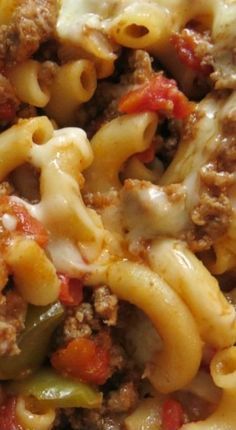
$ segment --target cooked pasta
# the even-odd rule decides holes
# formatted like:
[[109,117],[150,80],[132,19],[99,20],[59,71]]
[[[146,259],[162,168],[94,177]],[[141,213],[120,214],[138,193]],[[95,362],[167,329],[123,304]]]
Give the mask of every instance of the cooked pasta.
[[236,314],[235,284],[236,272],[236,74],[235,70],[236,0],[5,0],[0,3],[0,380],[0,430],[235,430]]
[[55,412],[52,408],[42,413],[36,413],[27,408],[27,400],[22,397],[18,397],[16,405],[16,415],[18,419],[20,425],[30,430],[35,430],[36,428],[39,430],[50,430],[55,419]]
[[[194,376],[199,366],[201,355],[201,342],[198,336],[196,325],[184,305],[164,281],[147,268],[140,265],[126,262],[121,262],[113,264],[109,269],[107,283],[110,287],[112,291],[116,293],[120,299],[126,300],[140,308],[148,315],[164,342],[163,350],[157,357],[150,357],[150,362],[144,373],[151,381],[156,389],[162,392],[170,392],[182,387],[188,383]],[[183,335],[186,329],[188,325],[188,337]],[[176,337],[172,336],[173,329],[175,329]],[[158,306],[158,313],[155,312]],[[175,316],[174,321],[171,315]]]
[[[187,248],[183,242],[168,239],[154,242],[150,250],[150,264],[153,270],[160,274],[182,298],[192,312],[198,325],[203,340],[207,343],[217,348],[222,348],[233,345],[236,339],[236,325],[235,314],[233,306],[229,304],[220,290],[216,280],[207,270],[201,262]],[[207,308],[205,312],[205,306],[209,301],[210,296],[211,304],[211,309]],[[220,336],[221,329],[222,324],[222,336]],[[171,272],[167,269],[171,267]]]
[[202,422],[199,422],[195,424],[187,424],[183,426],[183,430],[206,429],[212,429],[216,428],[216,424],[220,428],[234,429],[235,425],[235,411],[234,407],[235,397],[235,361],[236,351],[234,346],[216,354],[211,364],[211,371],[214,382],[219,387],[223,389],[222,397],[216,410],[209,418]]
[[49,88],[43,87],[39,80],[40,76],[40,70],[43,66],[36,61],[32,60],[28,60],[21,64],[16,66],[10,71],[9,76],[11,82],[14,87],[16,94],[22,101],[38,107],[42,107],[46,106],[50,99],[50,95]]
[[96,76],[93,64],[87,60],[79,60],[71,63],[68,63],[58,68],[54,79],[52,83],[50,99],[46,109],[47,114],[51,117],[56,120],[59,125],[69,125],[73,123],[76,110],[81,104],[89,100],[92,96],[96,87]]

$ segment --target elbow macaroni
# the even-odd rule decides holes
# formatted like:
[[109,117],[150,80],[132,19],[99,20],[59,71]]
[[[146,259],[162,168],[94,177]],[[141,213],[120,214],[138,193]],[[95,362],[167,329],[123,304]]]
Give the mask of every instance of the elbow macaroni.
[[[156,114],[148,113],[137,115],[130,115],[119,117],[102,127],[94,137],[91,142],[92,148],[94,155],[94,161],[92,165],[86,172],[86,187],[87,191],[94,192],[98,191],[105,192],[111,189],[117,189],[122,188],[119,179],[119,171],[126,160],[135,153],[143,151],[148,148],[154,135],[157,124]],[[116,157],[113,156],[116,152]]]
[[[189,251],[183,242],[170,239],[164,239],[153,243],[149,253],[149,261],[152,268],[155,272],[159,273],[180,296],[189,307],[195,318],[203,340],[217,348],[222,348],[233,345],[236,339],[236,327],[235,312],[233,306],[228,303],[220,289],[216,280],[208,271],[197,257]],[[208,305],[209,301],[211,302],[211,310]],[[172,268],[171,272],[168,267]]]
[[[107,279],[107,283],[111,289],[120,299],[129,301],[144,311],[151,320],[162,339],[164,344],[162,351],[158,353],[156,357],[152,357],[150,362],[145,370],[145,374],[150,380],[156,389],[162,392],[167,393],[180,388],[187,384],[195,375],[199,367],[201,356],[201,341],[199,337],[196,325],[192,317],[187,308],[178,296],[158,275],[153,273],[151,270],[140,265],[128,262],[119,262],[112,265],[108,270]],[[189,331],[186,334],[186,325]],[[173,329],[176,335],[173,338]]]
[[29,404],[31,402],[27,399],[26,399],[21,396],[19,396],[17,400],[16,409],[16,416],[19,423],[24,429],[31,430],[49,430],[51,429],[56,416],[55,410],[51,408],[46,411],[42,411],[42,413],[36,413],[32,411],[27,405],[27,400]]
[[184,425],[181,430],[214,430],[218,425],[218,428],[233,430],[235,426],[236,415],[234,406],[235,402],[235,369],[236,349],[235,347],[231,347],[216,354],[211,364],[211,373],[216,386],[220,387],[223,391],[222,397],[216,410],[211,416],[204,421]]
[[81,104],[89,100],[92,96],[96,88],[96,76],[93,64],[88,60],[78,60],[64,65],[58,68],[57,72],[51,87],[51,94],[49,102],[46,107],[46,111],[49,116],[55,119],[60,126],[67,124],[68,125],[73,124],[75,116],[76,110]]
[[43,66],[38,62],[33,60],[28,60],[23,63],[16,66],[10,71],[9,76],[11,82],[15,89],[17,95],[23,102],[28,103],[37,107],[42,107],[46,106],[49,101],[50,97],[50,92],[48,87],[42,87],[39,81],[40,68]]

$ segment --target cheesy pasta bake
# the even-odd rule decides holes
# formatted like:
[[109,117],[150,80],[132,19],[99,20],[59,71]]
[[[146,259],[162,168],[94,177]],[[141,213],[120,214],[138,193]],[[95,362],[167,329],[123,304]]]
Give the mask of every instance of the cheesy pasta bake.
[[0,0],[0,430],[236,430],[236,63],[236,0]]

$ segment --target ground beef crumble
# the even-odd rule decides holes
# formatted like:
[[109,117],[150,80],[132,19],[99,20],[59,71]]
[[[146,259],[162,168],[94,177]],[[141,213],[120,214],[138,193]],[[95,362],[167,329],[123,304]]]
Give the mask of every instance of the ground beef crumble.
[[4,105],[6,103],[10,103],[13,108],[16,109],[16,108],[19,104],[19,101],[15,95],[14,90],[14,89],[8,79],[2,74],[0,74],[0,105]]
[[113,294],[111,294],[109,290],[106,286],[102,286],[94,290],[94,305],[96,313],[103,319],[104,323],[108,325],[109,326],[114,326],[116,323],[117,319],[118,301],[117,297]]
[[9,25],[2,25],[0,28],[0,65],[10,65],[14,63],[23,61],[30,57],[38,48],[40,44],[52,36],[55,27],[57,15],[57,4],[56,0],[26,0],[25,2],[21,2],[14,12]]
[[232,207],[229,195],[230,187],[234,186],[236,181],[235,173],[236,165],[236,141],[235,137],[236,123],[236,114],[233,108],[222,116],[220,124],[221,128],[221,134],[219,135],[220,145],[207,164],[203,165],[200,171],[201,191],[198,204],[193,209],[191,215],[191,219],[193,223],[193,227],[186,233],[186,239],[191,249],[195,252],[200,252],[209,250],[216,240],[225,235],[229,229],[232,217]]
[[20,295],[14,291],[10,291],[5,295],[1,295],[0,300],[0,356],[10,356],[18,354],[20,351],[17,344],[17,337],[20,332],[24,329],[24,323],[26,315],[27,305],[26,303]]
[[89,337],[94,333],[98,332],[103,326],[114,326],[117,320],[118,300],[116,296],[110,292],[107,286],[100,286],[94,290],[91,298],[91,302],[84,302],[78,306],[69,308],[67,310],[67,315],[62,328],[61,342],[66,343],[73,339],[80,337]]
[[119,313],[118,310],[118,299],[109,289],[106,285],[102,285],[94,289],[86,287],[84,295],[85,301],[75,308],[67,309],[67,316],[62,326],[61,334],[59,335],[60,345],[62,345],[74,338],[81,336],[96,339],[99,343],[99,336],[105,336],[108,342],[110,359],[109,366],[109,377],[105,384],[98,389],[103,392],[103,402],[101,408],[97,410],[88,410],[81,408],[75,408],[59,409],[53,428],[55,430],[121,430],[124,417],[130,414],[135,408],[140,397],[140,388],[142,371],[136,367],[132,358],[127,353],[124,348],[122,337],[123,330],[119,330],[125,323],[128,313],[122,311],[123,307],[127,308],[129,305],[125,306],[123,302],[119,303]]
[[136,406],[139,398],[137,388],[133,382],[129,381],[121,384],[119,389],[110,392],[107,398],[106,397],[100,410],[91,410],[70,408],[59,411],[55,421],[53,429],[57,430],[118,430],[122,429],[122,422],[125,416],[130,413]]
[[137,390],[133,382],[126,382],[122,384],[121,385],[118,390],[110,392],[107,401],[107,407],[109,411],[116,413],[127,412],[131,410],[137,405],[138,399],[138,395]]

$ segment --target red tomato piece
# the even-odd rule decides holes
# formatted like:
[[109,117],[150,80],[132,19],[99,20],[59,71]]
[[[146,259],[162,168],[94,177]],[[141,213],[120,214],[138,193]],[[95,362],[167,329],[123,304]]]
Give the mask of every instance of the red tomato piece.
[[42,247],[46,245],[48,241],[48,233],[44,226],[36,219],[31,216],[25,207],[21,204],[15,201],[8,196],[5,196],[0,199],[1,213],[8,213],[16,217],[17,223],[16,229],[18,232],[23,233],[27,236],[31,237],[33,239]]
[[61,286],[59,298],[63,305],[68,306],[77,306],[82,302],[83,298],[83,285],[80,279],[70,278],[69,277],[63,274],[58,274],[58,276],[61,282]]
[[180,403],[172,399],[168,399],[163,403],[162,416],[162,429],[165,430],[179,430],[182,425],[184,422],[184,413],[182,407]]
[[33,239],[42,247],[46,245],[48,241],[48,235],[47,231],[43,225],[37,219],[32,217],[24,206],[14,202],[10,204],[13,210],[13,211],[17,218],[18,222],[18,229],[23,232],[27,235],[32,236]]
[[16,402],[16,398],[12,397],[7,399],[6,400],[0,407],[0,429],[3,430],[22,430],[22,427],[17,423],[15,414]]
[[129,92],[120,99],[118,107],[119,111],[123,113],[136,113],[148,111],[152,111],[159,112],[171,117],[178,119],[184,119],[194,110],[194,104],[190,102],[187,98],[177,87],[176,81],[165,77],[160,73],[158,74],[154,74],[152,78],[145,84],[139,88]]
[[94,340],[81,337],[73,340],[64,348],[57,351],[51,356],[51,362],[54,368],[60,372],[83,381],[100,385],[105,383],[109,375],[109,364],[110,358],[109,351],[106,347],[106,345],[101,345]]
[[176,51],[181,62],[188,66],[190,68],[205,75],[209,75],[212,71],[212,66],[202,63],[202,58],[198,55],[197,51],[197,47],[201,42],[194,31],[189,29],[184,29],[181,33],[177,33],[173,34],[170,40]]

